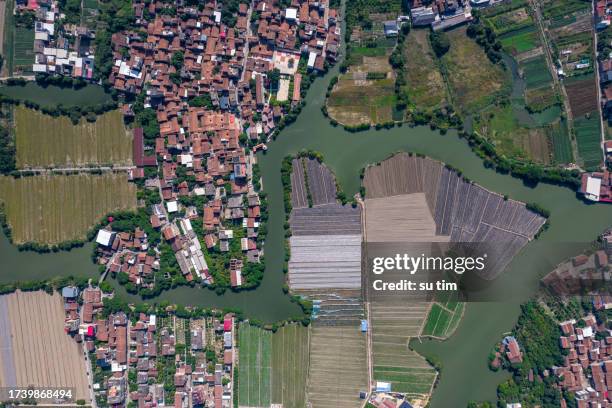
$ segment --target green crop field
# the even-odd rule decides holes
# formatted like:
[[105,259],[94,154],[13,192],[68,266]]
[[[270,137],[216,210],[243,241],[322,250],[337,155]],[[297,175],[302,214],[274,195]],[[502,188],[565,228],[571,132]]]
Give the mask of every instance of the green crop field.
[[127,174],[104,174],[106,175],[34,176],[18,178],[8,177],[0,177],[0,201],[4,202],[7,219],[12,231],[12,237],[15,243],[34,242],[48,244],[55,244],[66,241],[85,238],[87,231],[109,212],[136,208],[136,185],[127,181]]
[[579,154],[584,163],[584,167],[587,169],[595,169],[600,167],[603,157],[600,142],[601,138],[600,133],[600,121],[596,113],[593,113],[589,118],[583,117],[574,120],[574,127]]
[[540,45],[540,41],[534,29],[529,31],[516,33],[512,33],[512,35],[506,35],[500,38],[500,41],[504,49],[505,49],[514,55],[524,52],[532,50]]
[[427,336],[431,336],[444,339],[449,337],[453,333],[461,319],[465,306],[465,302],[459,302],[456,295],[452,293],[448,293],[439,292],[436,297],[436,301],[432,303],[428,316],[422,331],[420,335]]
[[553,80],[543,55],[538,57],[524,61],[520,64],[520,68],[523,70],[525,82],[528,89],[537,88],[550,83]]
[[280,328],[277,332],[272,335],[272,404],[281,404],[285,408],[301,408],[306,406],[306,383],[308,371],[309,357],[309,343],[308,328],[298,324],[292,324]]
[[241,324],[238,331],[239,343],[239,370],[238,401],[240,406],[260,407],[269,406],[271,402],[271,372],[272,336],[271,332],[246,324]]
[[565,121],[558,121],[550,126],[549,129],[553,147],[553,154],[556,162],[565,164],[573,162],[573,157],[572,148],[567,129],[567,125]]
[[99,164],[132,165],[132,133],[125,128],[121,112],[117,110],[99,116],[93,124],[82,119],[80,125],[74,126],[68,118],[62,116],[57,118],[20,106],[15,109],[17,167],[78,166],[92,164]]
[[31,71],[34,60],[34,53],[33,49],[34,45],[34,30],[22,27],[16,27],[14,32],[13,49],[14,54],[13,61],[14,70],[20,69],[23,71]]
[[554,19],[574,13],[578,11],[584,11],[590,9],[590,3],[582,0],[546,0],[542,8],[543,17],[547,19]]

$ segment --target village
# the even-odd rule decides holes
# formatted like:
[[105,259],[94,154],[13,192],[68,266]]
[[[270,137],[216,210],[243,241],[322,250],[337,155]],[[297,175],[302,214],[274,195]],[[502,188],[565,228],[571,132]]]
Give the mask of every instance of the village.
[[96,406],[126,406],[141,407],[172,406],[176,408],[198,406],[225,408],[232,406],[233,396],[233,368],[236,362],[235,320],[233,314],[211,313],[202,313],[198,316],[191,315],[180,317],[181,313],[169,307],[158,315],[132,309],[113,301],[113,295],[103,293],[100,288],[88,287],[81,291],[76,287],[69,286],[62,289],[65,313],[65,332],[82,345],[90,366],[87,373]]
[[283,8],[271,1],[256,1],[250,6],[244,3],[238,5],[235,15],[210,3],[199,9],[183,6],[177,8],[175,18],[164,12],[168,6],[163,2],[133,3],[138,29],[114,34],[112,40],[114,62],[109,81],[126,99],[123,109],[126,120],[133,120],[135,105],[127,101],[134,97],[139,98],[158,124],[154,129],[136,127],[133,132],[134,167],[130,172],[130,179],[142,185],[146,198],[142,203],[150,217],[150,226],[162,236],[149,242],[143,228],[131,231],[114,231],[112,221],[97,234],[98,263],[106,268],[104,273],[127,274],[127,280],[137,288],[151,289],[167,276],[157,274],[163,254],[162,243],[172,249],[184,281],[235,288],[256,286],[261,278],[265,220],[259,195],[260,183],[255,152],[266,149],[266,142],[299,108],[302,95],[307,86],[303,78],[323,72],[337,59],[340,34],[336,12],[327,2],[297,1]]

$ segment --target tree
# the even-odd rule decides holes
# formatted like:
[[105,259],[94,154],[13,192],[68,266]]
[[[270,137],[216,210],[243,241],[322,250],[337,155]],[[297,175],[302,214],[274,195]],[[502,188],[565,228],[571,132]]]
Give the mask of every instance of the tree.
[[438,58],[440,58],[449,51],[450,47],[450,42],[447,36],[444,32],[436,32],[432,31],[430,34],[430,41],[434,52]]

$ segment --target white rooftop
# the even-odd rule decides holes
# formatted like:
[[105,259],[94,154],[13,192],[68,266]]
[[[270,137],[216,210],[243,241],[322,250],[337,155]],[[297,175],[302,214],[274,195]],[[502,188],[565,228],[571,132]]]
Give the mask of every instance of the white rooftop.
[[169,213],[173,213],[178,211],[178,205],[177,201],[169,201],[165,204],[167,205],[167,209]]
[[114,232],[103,229],[99,229],[96,239],[96,243],[97,243],[103,246],[109,246],[112,242]]
[[586,197],[594,201],[599,201],[599,200],[601,185],[602,180],[599,178],[589,176],[587,180],[586,192]]

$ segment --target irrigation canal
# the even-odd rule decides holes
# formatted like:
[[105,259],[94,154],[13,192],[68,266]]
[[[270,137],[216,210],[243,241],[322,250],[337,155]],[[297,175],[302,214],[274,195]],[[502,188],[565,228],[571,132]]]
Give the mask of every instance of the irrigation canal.
[[[425,127],[411,128],[406,126],[387,130],[374,130],[353,134],[331,125],[321,112],[329,79],[338,72],[336,67],[325,78],[316,80],[309,92],[306,106],[295,123],[281,132],[277,140],[271,143],[267,152],[258,156],[268,197],[270,216],[268,237],[265,246],[266,270],[263,282],[256,290],[239,293],[228,292],[220,296],[211,291],[187,287],[177,288],[166,292],[155,300],[210,307],[239,307],[249,316],[270,322],[299,314],[299,308],[282,293],[284,248],[284,213],[280,168],[283,157],[303,149],[313,149],[322,153],[328,166],[335,172],[338,181],[349,197],[357,192],[360,184],[359,171],[368,164],[380,161],[397,151],[409,151],[422,153],[458,168],[469,178],[487,188],[525,202],[537,202],[551,211],[550,228],[536,241],[527,246],[513,261],[506,272],[495,284],[506,295],[497,302],[469,304],[462,323],[456,333],[446,342],[428,341],[415,344],[417,351],[438,357],[443,366],[441,380],[434,393],[431,407],[463,407],[471,400],[495,399],[496,388],[506,374],[490,372],[487,367],[487,355],[501,334],[511,329],[518,316],[520,303],[528,299],[537,290],[539,277],[551,270],[554,265],[572,254],[563,245],[553,245],[559,242],[579,243],[574,248],[585,247],[612,223],[612,207],[600,204],[588,205],[577,199],[575,193],[565,188],[543,184],[533,188],[525,186],[521,181],[485,168],[482,162],[454,132],[442,135]],[[0,239],[0,283],[23,279],[41,279],[70,274],[97,276],[97,267],[90,261],[91,245],[68,252],[39,255],[29,252],[19,252],[3,235]],[[134,301],[139,299],[123,294]]]

